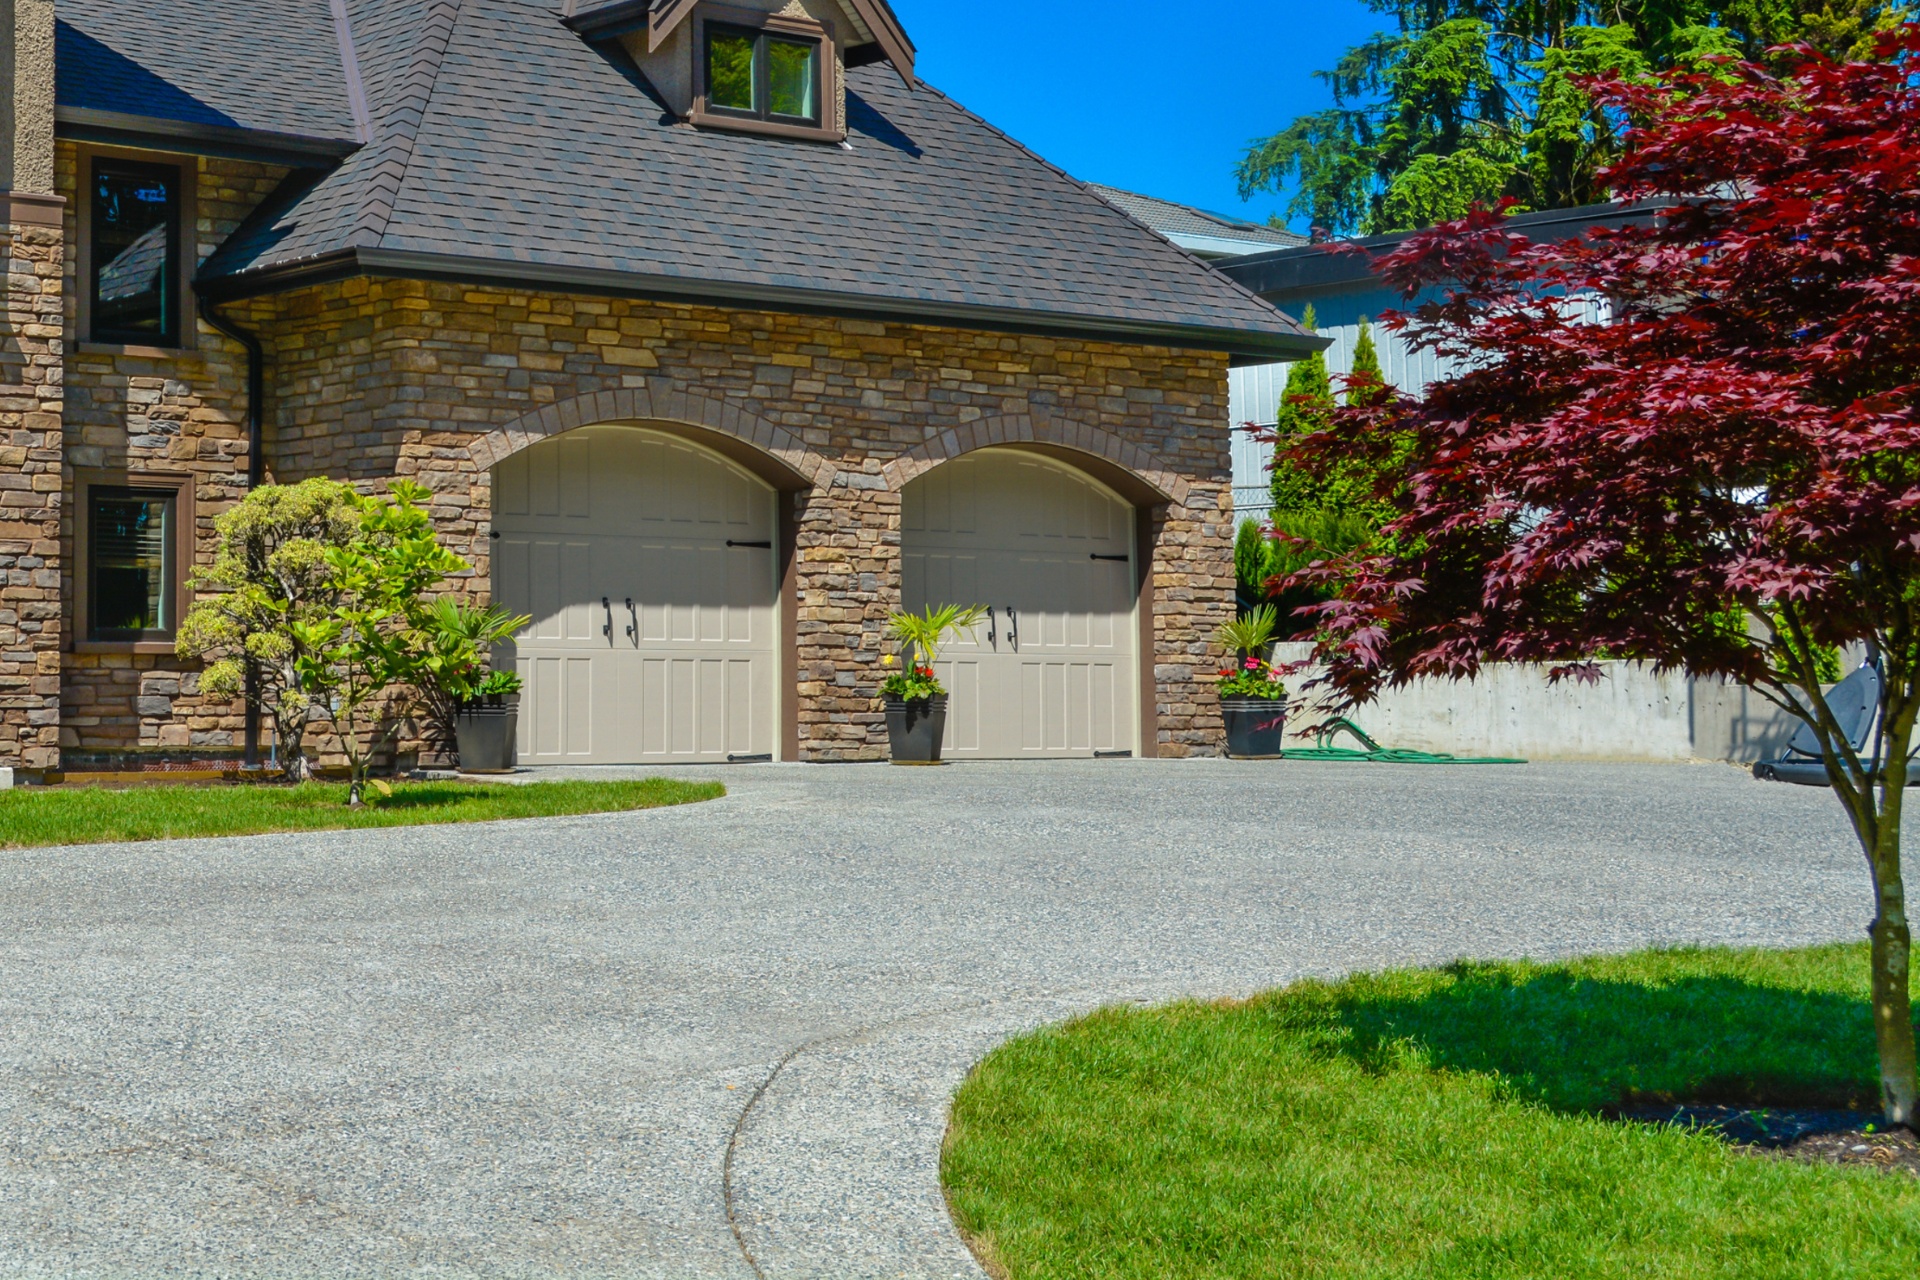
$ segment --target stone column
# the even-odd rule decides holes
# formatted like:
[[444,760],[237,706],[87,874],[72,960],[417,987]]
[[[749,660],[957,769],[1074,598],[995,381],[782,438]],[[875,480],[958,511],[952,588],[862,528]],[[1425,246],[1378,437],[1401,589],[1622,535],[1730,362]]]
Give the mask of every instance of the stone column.
[[63,478],[62,398],[64,339],[64,201],[54,192],[54,5],[52,0],[0,0],[0,153],[0,252],[7,266],[5,319],[0,326],[0,766],[36,774],[58,768],[63,627],[61,533]]
[[806,494],[797,504],[799,721],[800,759],[810,763],[884,760],[888,754],[885,723],[878,699],[887,620],[900,606],[900,493],[890,490],[874,462],[871,472],[843,469],[832,488]]

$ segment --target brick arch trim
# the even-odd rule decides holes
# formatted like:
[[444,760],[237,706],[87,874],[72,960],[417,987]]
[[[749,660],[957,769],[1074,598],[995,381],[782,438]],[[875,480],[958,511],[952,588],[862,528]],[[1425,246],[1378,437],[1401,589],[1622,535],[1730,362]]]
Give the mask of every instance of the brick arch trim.
[[897,490],[936,466],[982,448],[1015,444],[1039,444],[1091,455],[1126,470],[1166,502],[1185,507],[1190,495],[1189,483],[1179,472],[1149,451],[1110,432],[1080,424],[1023,415],[1009,415],[983,419],[944,431],[883,467],[883,475],[890,488]]
[[664,421],[700,427],[745,442],[770,455],[814,487],[830,487],[835,469],[793,433],[738,405],[688,388],[672,379],[654,378],[643,387],[589,393],[550,405],[491,431],[474,441],[468,449],[473,461],[482,471],[547,438],[581,427],[621,421]]

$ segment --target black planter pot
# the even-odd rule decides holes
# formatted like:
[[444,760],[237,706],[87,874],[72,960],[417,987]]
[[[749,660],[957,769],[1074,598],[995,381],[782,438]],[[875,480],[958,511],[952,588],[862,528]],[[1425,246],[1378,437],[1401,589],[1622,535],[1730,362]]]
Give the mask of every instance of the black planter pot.
[[461,771],[473,773],[506,773],[514,771],[517,755],[517,696],[481,699],[465,705],[456,716],[456,749]]
[[1229,757],[1241,759],[1276,759],[1282,754],[1285,724],[1285,701],[1242,698],[1222,699],[1221,706],[1227,734]]
[[911,701],[890,697],[884,698],[892,761],[897,764],[939,764],[948,707],[947,695]]

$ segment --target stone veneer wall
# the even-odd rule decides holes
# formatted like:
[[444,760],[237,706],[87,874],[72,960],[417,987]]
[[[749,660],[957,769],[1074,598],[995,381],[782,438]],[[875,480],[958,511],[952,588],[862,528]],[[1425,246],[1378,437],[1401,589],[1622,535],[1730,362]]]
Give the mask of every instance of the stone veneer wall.
[[60,528],[62,504],[62,294],[65,247],[59,227],[21,222],[0,223],[0,245],[7,267],[6,328],[0,344],[0,765],[41,771],[57,766],[59,753],[62,625]]
[[[196,539],[204,557],[215,517],[244,495],[247,475],[246,372],[244,351],[197,319],[189,349],[165,352],[79,342],[76,263],[67,265],[66,443],[68,467],[194,475]],[[168,655],[109,651],[66,654],[60,743],[75,761],[92,757],[229,755],[241,746],[243,718],[240,706],[199,696],[197,667]],[[198,160],[191,248],[196,260],[205,259],[288,172],[283,168],[221,159]],[[60,191],[68,195],[67,237],[77,244],[80,149],[62,141],[57,154]],[[63,534],[63,554],[72,557],[74,529],[69,520]],[[74,577],[65,576],[67,616],[72,617]]]
[[434,490],[436,520],[486,583],[490,463],[553,428],[648,416],[703,424],[772,446],[819,481],[798,499],[801,757],[812,760],[876,759],[885,754],[884,726],[874,699],[885,617],[899,603],[900,489],[918,453],[921,465],[988,440],[1038,439],[1121,454],[1138,469],[1155,470],[1181,501],[1160,508],[1152,530],[1160,754],[1214,753],[1219,747],[1209,636],[1233,606],[1226,358],[1164,349],[360,277],[232,309],[268,340],[272,402],[266,454],[275,480],[334,474],[371,486],[402,473]]
[[[355,279],[228,306],[230,318],[260,334],[268,349],[267,471],[275,481],[334,474],[370,488],[407,474],[434,490],[436,520],[473,565],[476,595],[488,580],[489,465],[554,428],[638,417],[684,421],[756,440],[815,482],[797,498],[802,757],[819,761],[882,757],[885,729],[873,698],[885,616],[899,603],[900,486],[925,467],[982,443],[1039,440],[1106,455],[1176,496],[1152,518],[1155,652],[1160,754],[1211,753],[1219,748],[1208,637],[1232,607],[1230,471],[1225,357],[1155,348],[407,281]],[[185,352],[78,343],[75,267],[45,230],[14,245],[9,324],[29,353],[12,350],[0,424],[10,435],[0,459],[0,563],[8,585],[0,606],[0,762],[55,768],[60,745],[75,757],[237,751],[242,721],[238,706],[200,697],[195,669],[166,655],[60,651],[75,580],[61,569],[75,531],[59,524],[74,468],[192,473],[201,559],[215,518],[243,494],[246,465],[244,353],[201,322]],[[203,258],[285,175],[274,167],[205,158],[197,162],[195,250]],[[82,152],[63,142],[57,157],[71,245]],[[64,353],[66,478],[56,457]],[[65,309],[65,337],[45,322]]]

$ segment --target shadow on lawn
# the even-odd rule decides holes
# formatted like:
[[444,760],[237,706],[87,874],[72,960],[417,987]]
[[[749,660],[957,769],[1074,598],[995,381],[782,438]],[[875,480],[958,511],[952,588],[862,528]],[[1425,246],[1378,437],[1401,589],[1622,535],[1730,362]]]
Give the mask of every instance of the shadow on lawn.
[[1878,1111],[1879,1100],[1869,1005],[1864,998],[1759,985],[1731,977],[1682,977],[1650,986],[1506,966],[1462,964],[1441,971],[1425,993],[1350,985],[1325,991],[1318,1012],[1330,1016],[1328,1048],[1378,1072],[1413,1060],[1443,1070],[1493,1075],[1511,1096],[1560,1110],[1611,1113],[1658,1104],[1710,1103],[1730,1106]]
[[392,796],[382,796],[369,792],[374,808],[382,810],[415,810],[439,808],[467,804],[494,799],[499,788],[481,787],[470,784],[414,784],[395,791]]

